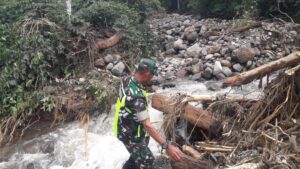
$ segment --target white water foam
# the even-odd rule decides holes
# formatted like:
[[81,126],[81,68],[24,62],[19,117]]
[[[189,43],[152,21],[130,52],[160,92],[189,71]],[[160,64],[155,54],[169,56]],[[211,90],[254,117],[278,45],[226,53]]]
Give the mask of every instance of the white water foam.
[[[77,122],[70,123],[54,131],[23,143],[15,146],[14,151],[7,156],[7,160],[0,162],[0,169],[120,169],[125,161],[129,158],[129,155],[123,144],[115,137],[113,135],[112,131],[113,113],[107,116],[103,114],[96,118],[91,119],[88,135],[87,159],[85,155],[85,140],[83,127]],[[249,94],[256,99],[261,91],[257,89],[257,82],[244,86],[242,91],[240,88],[235,88],[231,90],[228,88],[217,91],[207,91],[207,84],[187,81],[176,82],[177,87],[164,90],[160,89],[156,92],[183,92],[187,94],[196,95],[204,94],[213,96],[230,92],[232,94],[250,93]],[[150,113],[151,121],[162,121],[162,113],[154,109],[150,108]],[[160,154],[159,145],[151,138],[149,147],[156,156]],[[160,124],[155,122],[155,127],[159,130]]]

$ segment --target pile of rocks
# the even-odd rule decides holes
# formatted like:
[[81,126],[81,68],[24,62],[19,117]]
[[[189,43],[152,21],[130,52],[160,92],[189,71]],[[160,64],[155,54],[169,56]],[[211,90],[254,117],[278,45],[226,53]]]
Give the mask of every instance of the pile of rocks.
[[169,79],[188,77],[195,80],[222,79],[233,75],[259,66],[265,63],[287,55],[294,51],[299,49],[299,26],[291,23],[262,23],[262,28],[251,29],[240,33],[232,33],[231,31],[237,22],[232,20],[208,19],[197,20],[190,16],[174,14],[170,14],[162,18],[155,18],[150,21],[150,26],[154,34],[161,39],[163,48],[158,58],[160,73],[164,78]]
[[106,56],[102,57],[99,58],[95,60],[95,67],[103,69],[105,69],[112,72],[113,74],[117,76],[121,76],[125,74],[125,65],[121,60],[121,56],[117,54],[107,54]]

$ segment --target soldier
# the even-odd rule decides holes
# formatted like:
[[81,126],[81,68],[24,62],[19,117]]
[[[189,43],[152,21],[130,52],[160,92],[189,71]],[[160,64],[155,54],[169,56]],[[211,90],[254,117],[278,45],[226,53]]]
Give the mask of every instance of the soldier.
[[170,141],[164,139],[160,134],[153,126],[150,121],[149,117],[148,108],[148,98],[147,93],[143,85],[147,84],[151,80],[154,75],[157,75],[157,68],[155,63],[153,60],[144,58],[140,62],[133,76],[130,76],[123,79],[121,84],[119,97],[117,101],[116,108],[116,112],[114,122],[114,132],[120,141],[122,141],[126,148],[130,154],[129,160],[124,164],[123,169],[152,169],[153,167],[154,157],[148,146],[150,136],[159,143],[174,160],[181,160],[183,157],[183,153],[176,147],[171,144],[170,145]]

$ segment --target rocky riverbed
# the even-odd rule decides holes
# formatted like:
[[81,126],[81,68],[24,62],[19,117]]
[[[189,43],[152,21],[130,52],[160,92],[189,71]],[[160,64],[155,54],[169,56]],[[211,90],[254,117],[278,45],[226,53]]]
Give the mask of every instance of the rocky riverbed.
[[[239,27],[247,25],[254,22],[249,20],[232,20],[210,19],[198,19],[188,15],[170,14],[158,15],[149,20],[149,25],[157,40],[157,45],[161,46],[161,50],[157,54],[156,58],[159,64],[160,79],[167,80],[171,80],[177,78],[188,78],[191,80],[201,81],[214,79],[215,80],[223,79],[259,66],[276,59],[286,56],[292,52],[300,49],[300,28],[299,24],[267,21],[262,21],[260,27],[240,32],[232,32],[233,29]],[[127,73],[125,64],[121,61],[122,56],[113,53],[106,55],[102,58],[95,61],[96,66],[111,72],[118,77]]]
[[256,28],[237,33],[232,32],[233,28],[247,25],[248,23],[243,20],[198,19],[189,16],[174,14],[170,14],[160,18],[155,18],[151,20],[150,26],[157,37],[160,37],[163,48],[158,58],[160,62],[160,73],[164,78],[171,79],[179,77],[188,77],[193,80],[197,80],[222,79],[247,70],[252,69],[266,63],[288,55],[293,51],[299,50],[299,40],[300,26],[293,23],[271,22],[263,22],[261,27]]

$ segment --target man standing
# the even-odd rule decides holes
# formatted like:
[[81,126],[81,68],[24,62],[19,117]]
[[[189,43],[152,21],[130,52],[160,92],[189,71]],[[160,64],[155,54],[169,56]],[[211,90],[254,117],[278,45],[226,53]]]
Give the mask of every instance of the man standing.
[[150,121],[149,117],[148,108],[148,98],[147,93],[143,85],[149,83],[153,76],[157,74],[157,68],[153,60],[144,58],[140,62],[133,76],[125,77],[127,78],[122,79],[120,90],[120,95],[117,101],[116,108],[116,113],[114,123],[114,132],[120,141],[122,141],[126,148],[130,154],[129,160],[124,164],[123,169],[153,169],[154,156],[148,147],[149,139],[149,135],[161,145],[174,160],[181,160],[183,155],[181,151],[177,147],[173,146],[170,142],[164,139],[160,134],[153,126]]

